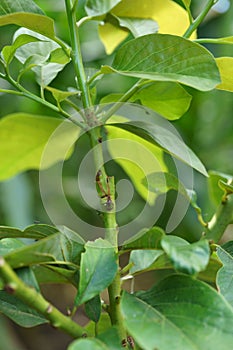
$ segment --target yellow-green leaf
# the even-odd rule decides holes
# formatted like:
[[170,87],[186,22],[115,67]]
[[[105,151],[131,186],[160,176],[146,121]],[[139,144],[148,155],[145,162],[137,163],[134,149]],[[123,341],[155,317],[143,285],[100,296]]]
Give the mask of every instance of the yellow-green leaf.
[[219,69],[221,78],[221,82],[216,88],[221,90],[225,90],[233,92],[233,57],[222,57],[216,59],[216,62]]

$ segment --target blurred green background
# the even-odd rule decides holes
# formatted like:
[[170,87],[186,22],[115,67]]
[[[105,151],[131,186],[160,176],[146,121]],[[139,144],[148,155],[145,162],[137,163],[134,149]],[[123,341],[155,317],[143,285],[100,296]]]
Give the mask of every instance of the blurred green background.
[[[173,122],[188,146],[195,152],[205,165],[208,170],[214,169],[225,173],[233,174],[233,93],[218,90],[206,93],[194,91],[193,89],[187,88],[193,97],[191,108],[180,120]],[[22,228],[34,223],[51,223],[45,211],[40,196],[38,171],[31,170],[4,182],[0,183],[0,225],[9,225]],[[43,350],[64,349],[69,338],[59,335],[54,331],[46,336],[48,330],[47,326],[37,327],[37,331],[22,331],[17,328],[16,337],[4,319],[2,318],[0,328],[0,339],[4,339],[3,333],[10,331],[8,340],[5,345],[1,340],[0,349],[9,350],[15,349],[20,350],[35,350],[43,348]],[[96,225],[101,225],[100,217],[94,210],[90,210],[80,199],[80,194],[73,190],[78,165],[89,149],[89,141],[83,136],[76,147],[77,152],[65,164],[63,183],[71,208],[86,220]],[[82,51],[86,67],[99,68],[101,64],[111,62],[115,54],[106,56],[103,46],[98,37],[96,22],[88,22],[81,30]],[[225,5],[230,4],[230,7],[226,13],[212,11],[199,29],[199,37],[220,37],[233,35],[233,1],[222,1],[218,11],[223,10]],[[15,96],[0,94],[0,117],[12,113],[22,111],[30,113],[51,115],[51,111],[32,101]],[[55,20],[57,35],[64,40],[69,42],[68,28],[64,12],[64,0],[37,0],[36,3],[44,9],[47,14]],[[109,75],[99,82],[97,86],[97,103],[105,94],[126,91],[132,84],[132,79],[124,77]],[[209,198],[207,180],[202,176],[195,173],[195,189],[198,194],[198,203],[203,209],[204,220],[210,218],[215,208]],[[201,234],[201,227],[197,221],[194,211],[189,209],[181,225],[176,229],[176,233],[183,237],[190,236],[192,241]],[[68,87],[75,87],[72,64],[68,64],[51,85],[64,90]],[[134,198],[127,211],[119,215],[120,222],[129,220],[143,207],[144,202],[136,192]],[[0,27],[0,49],[11,42],[16,26]],[[233,56],[233,47],[225,45],[207,45],[216,57]],[[165,208],[157,224],[165,228],[167,214],[173,205],[176,195],[171,191],[167,197]],[[112,162],[108,166],[108,172],[116,176],[117,181],[127,177],[122,169]],[[24,80],[25,87],[33,91],[38,91],[38,87],[34,81],[32,74],[28,74]],[[58,304],[64,304],[68,294],[74,292],[60,287],[58,294],[62,293],[62,300],[58,300]],[[194,0],[192,10],[195,17],[203,3],[203,0]],[[80,0],[79,5],[81,15],[84,1]],[[41,340],[37,342],[33,341],[39,335]],[[48,189],[49,193],[53,196],[52,189]],[[6,83],[0,80],[1,87]],[[45,290],[52,299],[51,294]]]

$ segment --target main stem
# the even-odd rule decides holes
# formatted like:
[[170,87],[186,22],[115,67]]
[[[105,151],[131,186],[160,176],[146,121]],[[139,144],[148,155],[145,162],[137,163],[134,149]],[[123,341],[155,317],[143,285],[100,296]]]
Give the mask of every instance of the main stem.
[[[76,22],[75,6],[73,6],[71,0],[65,0],[67,16],[69,25],[72,53],[72,58],[78,86],[82,94],[82,99],[86,121],[89,127],[88,133],[90,140],[94,156],[94,160],[96,175],[96,184],[101,203],[103,206],[103,218],[105,229],[105,239],[109,241],[115,248],[118,266],[119,266],[118,253],[118,228],[116,220],[115,195],[115,191],[114,178],[107,176],[104,165],[102,142],[99,123],[94,112],[90,96],[89,86],[88,86],[81,53],[78,29]],[[117,326],[119,334],[122,340],[126,338],[126,333],[122,325],[122,317],[119,304],[120,300],[121,285],[119,271],[114,280],[108,288],[110,305],[109,308],[109,312],[112,324]]]

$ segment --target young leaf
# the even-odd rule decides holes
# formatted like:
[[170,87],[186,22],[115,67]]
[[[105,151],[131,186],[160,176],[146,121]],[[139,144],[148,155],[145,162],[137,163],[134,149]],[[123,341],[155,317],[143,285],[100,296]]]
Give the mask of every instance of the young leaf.
[[0,11],[0,16],[13,13],[24,12],[37,13],[43,15],[44,13],[40,7],[32,0],[20,0],[16,1],[12,0],[1,0]]
[[158,81],[144,88],[138,92],[133,96],[131,100],[135,100],[139,99],[143,105],[150,108],[155,111],[169,120],[175,120],[180,118],[188,109],[190,105],[192,98],[191,96],[183,87],[176,83],[170,82],[160,82]]
[[229,241],[222,246],[217,247],[217,254],[223,265],[219,270],[217,274],[217,278],[216,282],[219,289],[221,293],[229,303],[233,306],[233,296],[232,292],[233,288],[233,241]]
[[150,229],[143,229],[140,231],[135,235],[129,239],[123,242],[121,250],[145,249],[156,249],[161,248],[160,243],[161,240],[165,233],[163,229],[159,227],[153,227]]
[[162,34],[152,34],[134,39],[126,43],[118,50],[114,60],[112,66],[102,66],[102,73],[111,73],[116,72],[123,75],[158,81],[171,81],[181,83],[192,87],[202,91],[206,91],[214,89],[220,82],[220,78],[218,69],[215,60],[208,50],[198,44],[177,36]]
[[19,35],[11,46],[5,46],[2,51],[2,55],[7,65],[9,65],[12,60],[17,49],[22,46],[31,42],[35,42],[39,40],[38,38],[25,34],[21,34],[23,35]]
[[233,310],[225,300],[212,288],[204,283],[184,275],[171,275],[163,280],[157,285],[153,287],[148,291],[138,293],[139,299],[134,296],[124,293],[122,299],[121,307],[124,319],[124,324],[128,331],[142,348],[146,350],[152,350],[156,349],[171,350],[171,343],[174,350],[178,350],[182,349],[189,350],[210,350],[216,348],[223,350],[228,350],[231,346],[233,339],[232,326],[233,328]]
[[68,97],[77,95],[80,92],[78,91],[65,91],[59,90],[55,88],[47,86],[46,89],[47,90],[51,92],[54,98],[58,104],[68,98]]
[[130,269],[130,274],[134,274],[138,272],[146,270],[162,255],[163,255],[163,251],[161,250],[149,250],[145,249],[147,250],[133,250],[130,255],[129,263],[132,263],[133,265]]
[[233,181],[233,176],[231,175],[215,171],[209,171],[208,185],[208,189],[210,194],[210,196],[213,201],[215,205],[219,205],[221,202],[222,198],[224,194],[224,189],[220,186],[219,185],[219,181],[224,181],[222,182],[227,183]]
[[[76,141],[79,132],[79,128],[73,124],[53,117],[49,117],[42,115],[34,115],[23,113],[15,113],[3,117],[0,121],[0,137],[1,141],[0,146],[1,159],[0,168],[0,180],[4,180],[20,172],[30,169],[35,169],[46,168],[60,160],[63,160],[67,158],[67,150],[70,149],[70,140]],[[41,159],[44,149],[48,142],[50,137],[53,133],[63,122],[66,126],[60,134],[53,138],[53,153],[51,156],[47,156],[45,161],[41,165]]]
[[101,308],[102,310],[101,304],[101,300],[99,295],[97,295],[85,303],[85,312],[89,319],[95,322],[96,324],[99,320],[101,315]]
[[210,256],[210,251],[209,244],[207,240],[201,240],[197,242],[191,244],[179,237],[170,235],[163,237],[161,241],[161,245],[164,250],[170,259],[175,269],[178,271],[189,274],[195,274],[201,271],[205,270],[208,264]]
[[115,248],[106,241],[100,238],[93,242],[87,242],[85,246],[85,252],[81,255],[80,274],[80,279],[77,297],[74,304],[79,305],[91,299],[103,290],[110,285],[116,274],[117,270]]
[[216,89],[224,90],[228,91],[233,92],[233,58],[231,57],[222,57],[220,58],[216,58],[216,62],[220,72],[221,79],[221,83],[217,85]]

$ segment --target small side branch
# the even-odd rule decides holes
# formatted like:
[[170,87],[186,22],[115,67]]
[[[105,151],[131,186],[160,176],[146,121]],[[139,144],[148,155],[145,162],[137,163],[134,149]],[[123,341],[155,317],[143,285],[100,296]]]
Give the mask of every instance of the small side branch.
[[21,281],[17,275],[7,262],[0,256],[0,277],[4,282],[6,291],[10,291],[13,295],[32,308],[44,316],[49,322],[52,326],[58,329],[63,331],[71,336],[71,337],[76,338],[87,336],[85,329],[79,325],[70,318],[62,313],[52,305],[39,293],[34,289],[29,287],[22,281]]

